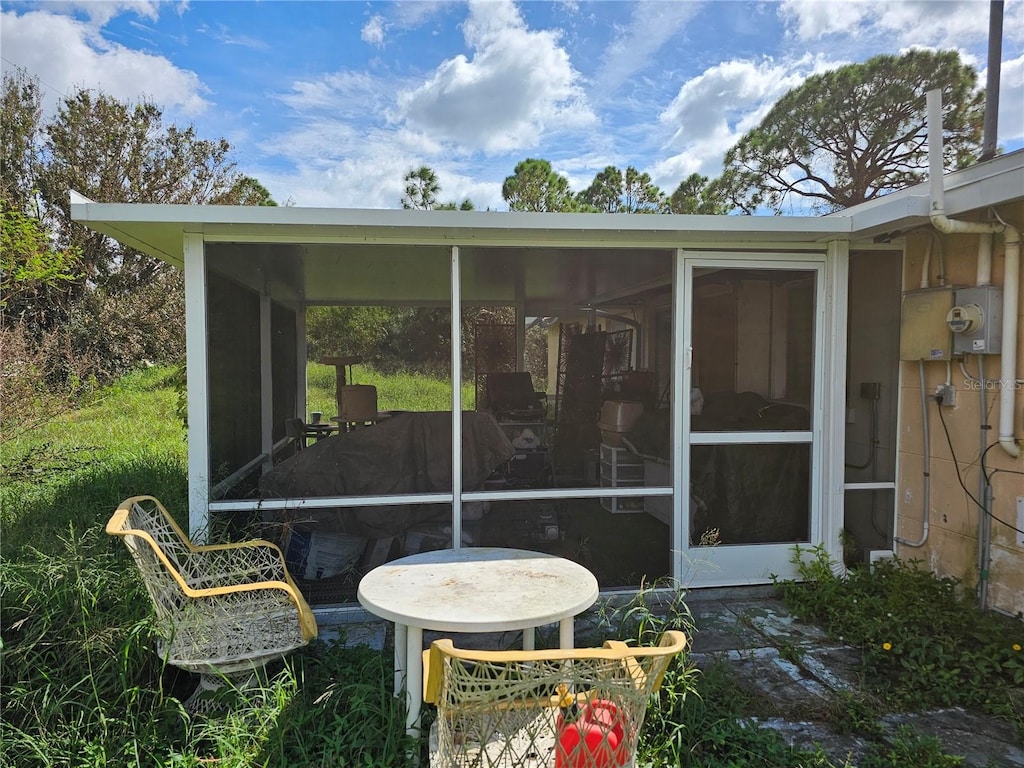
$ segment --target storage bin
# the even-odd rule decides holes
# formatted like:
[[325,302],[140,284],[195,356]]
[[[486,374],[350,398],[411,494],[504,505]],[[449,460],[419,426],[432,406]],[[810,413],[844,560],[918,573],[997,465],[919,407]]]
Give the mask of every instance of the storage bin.
[[599,427],[612,431],[625,432],[631,428],[643,411],[643,406],[640,402],[609,400],[602,405],[599,421]]
[[607,445],[617,447],[621,446],[623,436],[632,427],[643,411],[643,406],[640,402],[608,400],[602,406],[598,427],[602,436],[602,442]]

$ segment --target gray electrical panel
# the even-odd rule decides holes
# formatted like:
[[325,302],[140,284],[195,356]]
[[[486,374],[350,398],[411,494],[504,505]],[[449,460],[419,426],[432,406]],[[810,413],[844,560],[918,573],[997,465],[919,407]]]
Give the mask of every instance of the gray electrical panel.
[[1001,353],[1002,311],[1002,289],[995,286],[979,286],[967,288],[959,288],[954,291],[954,305],[949,311],[947,318],[950,329],[953,333],[953,355],[972,354],[997,354]]

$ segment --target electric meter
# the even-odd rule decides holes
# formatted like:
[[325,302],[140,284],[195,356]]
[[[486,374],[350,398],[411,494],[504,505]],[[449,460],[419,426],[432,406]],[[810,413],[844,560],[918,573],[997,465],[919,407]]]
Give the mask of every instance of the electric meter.
[[946,323],[953,336],[953,355],[972,354],[999,354],[1001,349],[1002,313],[1002,290],[994,286],[979,286],[975,287],[955,289],[953,305],[946,314]]
[[972,334],[980,330],[984,323],[984,314],[982,308],[977,304],[972,304],[961,306],[955,306],[948,311],[946,321],[951,331],[958,334],[965,333]]

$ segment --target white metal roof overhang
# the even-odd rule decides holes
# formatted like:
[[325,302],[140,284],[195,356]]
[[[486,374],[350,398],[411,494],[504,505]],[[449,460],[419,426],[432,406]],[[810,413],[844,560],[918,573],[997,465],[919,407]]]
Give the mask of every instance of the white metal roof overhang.
[[450,295],[448,272],[450,246],[459,245],[464,301],[506,304],[514,299],[513,290],[526,297],[526,312],[544,314],[555,307],[612,302],[628,286],[634,296],[670,282],[670,254],[677,248],[709,250],[792,250],[823,251],[827,242],[850,237],[849,218],[526,213],[123,204],[98,204],[72,192],[72,217],[86,226],[166,262],[181,267],[186,234],[202,234],[209,267],[286,303],[445,303]]
[[[949,217],[962,217],[1024,197],[1024,150],[1018,150],[943,176],[945,213]],[[925,182],[827,216],[827,219],[850,219],[852,239],[885,238],[897,237],[909,231],[930,224],[930,184]]]

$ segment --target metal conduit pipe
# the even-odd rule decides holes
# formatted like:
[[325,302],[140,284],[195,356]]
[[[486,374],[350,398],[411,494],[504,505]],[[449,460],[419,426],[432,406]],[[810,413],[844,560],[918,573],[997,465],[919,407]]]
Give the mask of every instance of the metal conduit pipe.
[[930,237],[927,243],[922,267],[922,271],[920,284],[920,288],[925,289],[930,288],[930,262],[934,238],[935,237]]
[[[979,497],[982,501],[983,507],[979,520],[979,530],[978,569],[979,577],[978,592],[979,606],[983,611],[987,605],[989,564],[990,556],[991,522],[989,514],[990,506],[990,488],[982,463],[979,480]],[[984,452],[987,448],[987,431],[984,427],[987,421],[987,391],[985,386],[984,355],[978,355],[980,385],[979,390],[979,443],[980,456],[984,456]]]
[[919,368],[923,447],[923,513],[922,536],[916,543],[900,537],[894,537],[894,541],[900,544],[915,548],[923,546],[927,540],[929,532],[930,494],[930,444],[929,423],[927,406],[928,398],[925,381],[924,368],[924,359],[918,360]]

